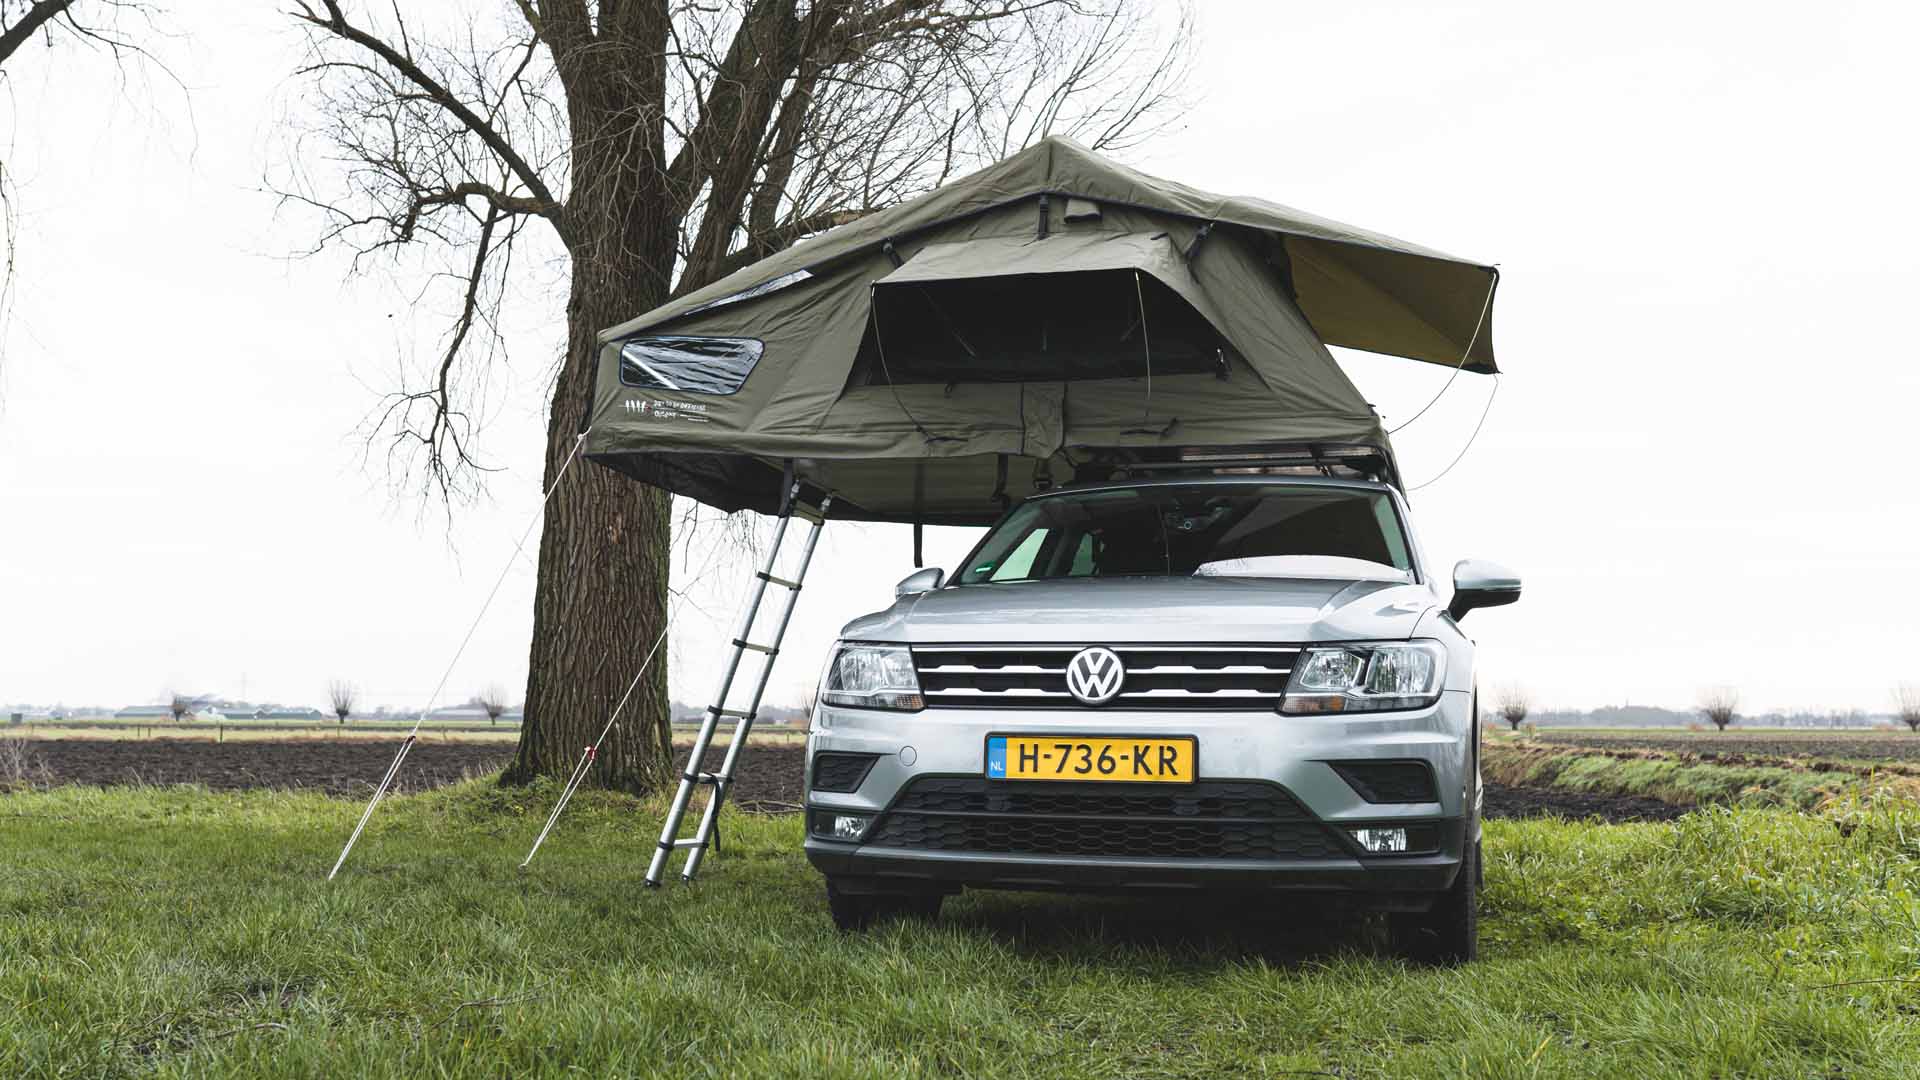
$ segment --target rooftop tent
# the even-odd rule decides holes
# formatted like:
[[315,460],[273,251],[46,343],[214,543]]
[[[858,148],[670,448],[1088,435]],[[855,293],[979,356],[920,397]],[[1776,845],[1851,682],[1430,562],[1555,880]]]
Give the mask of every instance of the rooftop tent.
[[1277,454],[1315,468],[1341,460],[1393,479],[1391,450],[1378,419],[1326,350],[1334,344],[1490,372],[1493,269],[1261,201],[1213,196],[1122,168],[1067,140],[1049,139],[968,177],[795,246],[601,334],[586,454],[603,465],[724,509],[777,510],[786,470],[836,495],[836,518],[985,524],[1034,486],[1187,460]]

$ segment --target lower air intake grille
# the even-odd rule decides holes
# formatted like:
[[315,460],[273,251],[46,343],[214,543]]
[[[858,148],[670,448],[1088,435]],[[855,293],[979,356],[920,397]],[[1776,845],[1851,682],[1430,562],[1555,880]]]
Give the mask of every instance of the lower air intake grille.
[[812,786],[815,791],[842,793],[857,791],[879,755],[866,753],[821,752],[815,755]]
[[926,778],[914,782],[878,824],[867,843],[927,851],[1075,856],[1266,859],[1336,857],[1344,850],[1284,789],[1266,783],[1219,781],[1197,783],[1177,791],[1088,785],[1088,790],[1069,790],[1059,785],[1011,783],[974,778]]
[[1431,770],[1425,762],[1336,762],[1331,765],[1365,801],[1376,804],[1421,803],[1438,801]]

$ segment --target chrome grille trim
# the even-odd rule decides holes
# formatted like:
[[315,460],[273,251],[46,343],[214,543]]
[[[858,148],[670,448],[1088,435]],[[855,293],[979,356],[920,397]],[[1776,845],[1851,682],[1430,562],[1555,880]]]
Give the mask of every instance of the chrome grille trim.
[[933,708],[1012,708],[1093,711],[1066,690],[1065,661],[1081,649],[1097,645],[1114,650],[1127,667],[1127,680],[1119,696],[1099,709],[1130,709],[1155,711],[1264,710],[1276,709],[1301,646],[1220,644],[1188,645],[953,643],[911,647],[927,705]]

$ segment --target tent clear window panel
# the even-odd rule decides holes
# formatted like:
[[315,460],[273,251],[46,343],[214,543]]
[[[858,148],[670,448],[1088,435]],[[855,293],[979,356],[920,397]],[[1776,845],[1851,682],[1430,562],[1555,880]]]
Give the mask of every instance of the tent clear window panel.
[[874,290],[873,307],[854,370],[854,384],[1016,382],[1133,378],[1181,374],[1227,374],[1231,349],[1205,317],[1172,290],[1151,276],[1126,269],[1020,275],[878,285]]
[[651,336],[623,342],[620,359],[620,381],[627,387],[716,395],[729,395],[738,391],[763,357],[764,345],[755,339],[678,336]]
[[1231,563],[1301,557],[1353,560],[1403,572],[1412,569],[1407,543],[1387,495],[1378,492],[1264,484],[1155,485],[1043,497],[1022,505],[988,535],[956,577],[958,584],[1089,576],[1178,576],[1232,572]]

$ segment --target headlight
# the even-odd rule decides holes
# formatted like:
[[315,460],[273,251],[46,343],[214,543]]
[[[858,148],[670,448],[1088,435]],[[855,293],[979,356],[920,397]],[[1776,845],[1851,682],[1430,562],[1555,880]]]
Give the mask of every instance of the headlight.
[[1445,675],[1445,652],[1438,642],[1424,640],[1400,643],[1353,644],[1305,649],[1298,659],[1279,710],[1286,714],[1346,713],[1424,708],[1438,701]]
[[840,646],[828,666],[819,694],[820,700],[833,705],[911,711],[923,709],[924,705],[910,651],[902,646],[847,644]]

